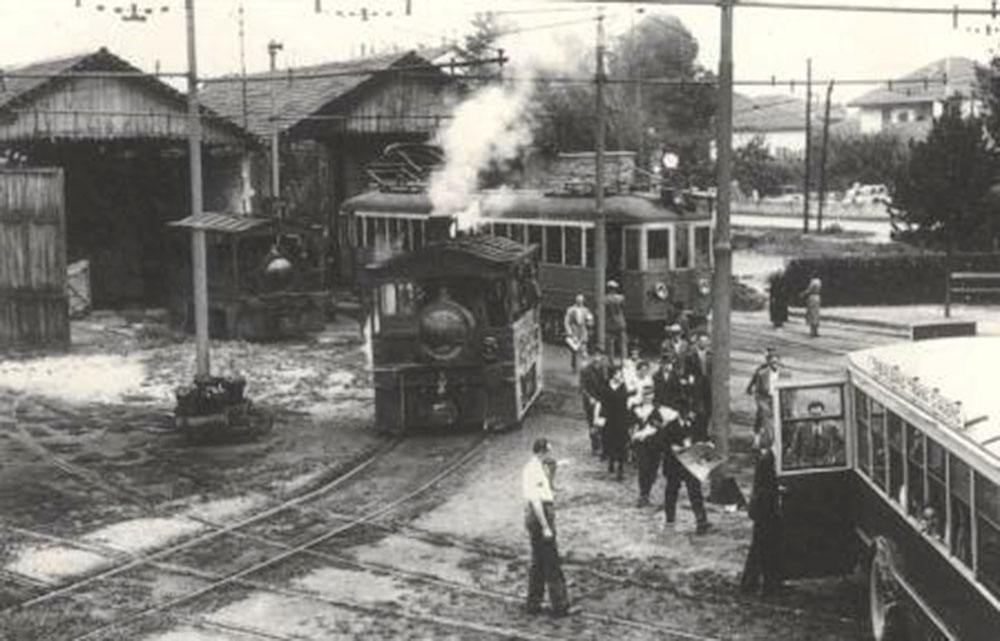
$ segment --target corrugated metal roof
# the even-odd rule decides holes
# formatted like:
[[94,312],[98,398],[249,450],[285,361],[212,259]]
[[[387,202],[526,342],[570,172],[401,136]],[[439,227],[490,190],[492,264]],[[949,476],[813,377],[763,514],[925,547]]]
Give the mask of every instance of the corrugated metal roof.
[[218,213],[204,212],[203,213],[189,216],[180,220],[169,222],[168,226],[224,233],[237,234],[258,228],[264,225],[269,225],[272,221],[267,219]]
[[531,247],[505,237],[489,235],[470,235],[447,240],[430,246],[428,250],[441,249],[448,251],[455,251],[474,256],[483,260],[496,263],[506,263],[516,261],[533,251]]

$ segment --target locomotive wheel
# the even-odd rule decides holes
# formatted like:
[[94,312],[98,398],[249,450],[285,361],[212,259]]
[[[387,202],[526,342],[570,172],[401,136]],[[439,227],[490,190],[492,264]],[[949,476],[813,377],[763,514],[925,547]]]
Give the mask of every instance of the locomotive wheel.
[[875,641],[901,641],[906,638],[903,608],[898,597],[899,588],[892,570],[888,548],[884,541],[878,541],[869,566],[869,602],[870,636]]

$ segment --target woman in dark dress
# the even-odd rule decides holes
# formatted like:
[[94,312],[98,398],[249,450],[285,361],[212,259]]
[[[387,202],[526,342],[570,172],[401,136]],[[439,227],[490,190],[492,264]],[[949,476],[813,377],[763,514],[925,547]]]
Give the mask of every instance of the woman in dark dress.
[[780,589],[782,584],[780,573],[781,518],[780,511],[780,493],[776,475],[774,454],[772,450],[769,436],[764,432],[759,443],[760,451],[754,474],[752,495],[749,506],[749,515],[753,522],[752,538],[740,583],[740,590],[746,593],[753,592],[762,584],[763,594],[770,594]]
[[620,367],[615,367],[612,371],[608,387],[602,400],[603,415],[606,421],[604,432],[604,451],[607,457],[609,472],[617,472],[616,480],[623,480],[624,465],[627,455],[629,436],[628,431],[630,424],[630,414],[628,406],[629,391],[624,379],[623,373]]

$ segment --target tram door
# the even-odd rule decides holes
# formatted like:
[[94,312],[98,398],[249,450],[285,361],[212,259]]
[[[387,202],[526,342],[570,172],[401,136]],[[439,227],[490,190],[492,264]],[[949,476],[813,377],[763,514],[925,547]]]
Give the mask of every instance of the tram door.
[[780,382],[775,397],[774,417],[775,435],[774,444],[781,500],[782,528],[782,568],[784,577],[791,579],[846,574],[854,569],[858,547],[851,516],[851,481],[849,468],[848,425],[849,412],[846,379],[810,382]]

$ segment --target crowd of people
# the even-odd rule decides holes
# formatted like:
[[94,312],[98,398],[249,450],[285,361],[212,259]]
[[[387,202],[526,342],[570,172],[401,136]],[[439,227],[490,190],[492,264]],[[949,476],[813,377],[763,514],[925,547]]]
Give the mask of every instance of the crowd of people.
[[704,506],[700,481],[677,459],[680,454],[697,443],[708,443],[711,406],[711,353],[707,335],[700,331],[685,337],[678,325],[671,325],[654,364],[642,357],[638,346],[630,345],[627,356],[616,362],[597,346],[591,349],[579,374],[581,395],[590,435],[591,452],[606,462],[609,474],[616,480],[623,480],[626,465],[635,463],[638,473],[638,508],[650,505],[650,495],[659,471],[666,481],[663,506],[666,524],[674,523],[679,490],[684,485],[697,520],[696,533],[705,533],[710,527]]

